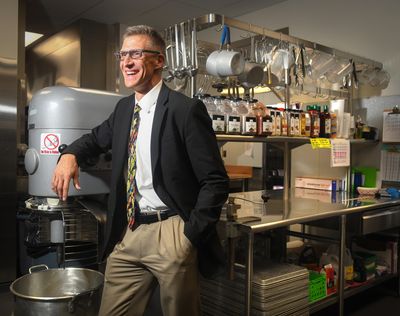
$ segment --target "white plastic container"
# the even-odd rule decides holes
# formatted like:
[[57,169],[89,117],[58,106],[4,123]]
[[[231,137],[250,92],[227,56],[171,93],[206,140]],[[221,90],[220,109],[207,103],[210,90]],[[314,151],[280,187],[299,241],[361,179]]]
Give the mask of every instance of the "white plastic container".
[[[321,256],[320,263],[321,265],[321,262],[325,264],[331,263],[333,266],[335,270],[336,274],[338,274],[339,264],[339,249],[338,245],[330,245],[325,253]],[[346,281],[350,281],[353,280],[353,276],[354,270],[353,265],[353,261],[350,250],[347,247],[344,254],[344,277]]]

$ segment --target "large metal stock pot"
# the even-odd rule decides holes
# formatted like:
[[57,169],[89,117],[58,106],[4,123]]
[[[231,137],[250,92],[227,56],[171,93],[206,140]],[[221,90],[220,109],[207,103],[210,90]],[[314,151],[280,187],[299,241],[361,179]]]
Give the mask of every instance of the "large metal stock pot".
[[92,316],[97,316],[100,303],[101,288],[103,284],[104,278],[102,273],[92,270],[81,268],[67,268],[65,269],[48,269],[24,275],[13,282],[10,287],[11,291],[15,296],[14,316]]

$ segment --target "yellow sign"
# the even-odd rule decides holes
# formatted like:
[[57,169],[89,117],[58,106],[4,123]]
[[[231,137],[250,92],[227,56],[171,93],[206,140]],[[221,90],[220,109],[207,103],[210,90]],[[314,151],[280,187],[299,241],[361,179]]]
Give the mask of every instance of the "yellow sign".
[[331,146],[330,139],[326,138],[310,138],[310,142],[312,147],[312,149],[323,148],[331,148]]

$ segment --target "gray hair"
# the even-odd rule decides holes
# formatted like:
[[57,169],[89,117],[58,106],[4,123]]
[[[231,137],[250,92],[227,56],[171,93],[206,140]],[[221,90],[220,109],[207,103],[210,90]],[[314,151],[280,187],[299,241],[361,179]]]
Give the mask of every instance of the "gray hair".
[[157,30],[152,27],[145,25],[138,25],[134,26],[131,26],[126,29],[123,35],[123,40],[130,36],[137,35],[145,35],[149,37],[153,46],[155,46],[151,48],[156,48],[163,54],[164,54],[166,45],[164,40],[163,38]]

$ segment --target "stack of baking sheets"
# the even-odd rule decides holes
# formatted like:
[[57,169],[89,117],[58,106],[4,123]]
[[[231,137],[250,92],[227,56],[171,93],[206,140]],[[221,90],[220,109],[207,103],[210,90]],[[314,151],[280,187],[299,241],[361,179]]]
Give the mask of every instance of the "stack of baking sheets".
[[[252,303],[251,314],[263,316],[305,315],[309,314],[308,303],[308,272],[305,268],[290,264],[269,262],[261,265],[257,264],[254,268],[252,290]],[[218,316],[241,316],[245,314],[245,282],[244,273],[236,272],[233,282],[224,277],[220,277],[212,280],[202,280],[201,285],[201,298],[203,315]]]

